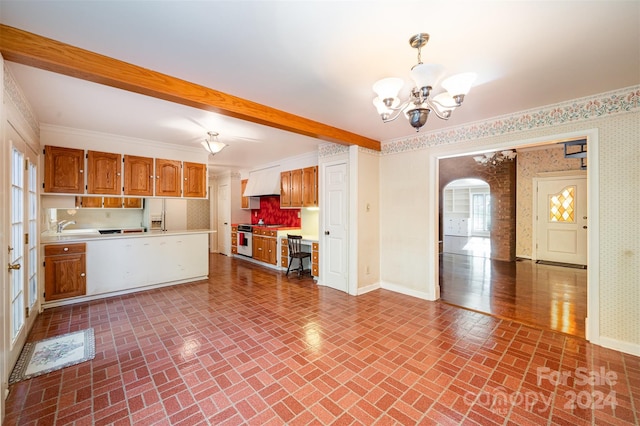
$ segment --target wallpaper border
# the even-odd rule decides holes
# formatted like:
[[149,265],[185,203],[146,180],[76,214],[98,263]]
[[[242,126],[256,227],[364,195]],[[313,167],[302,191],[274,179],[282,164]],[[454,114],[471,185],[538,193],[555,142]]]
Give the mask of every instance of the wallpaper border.
[[4,85],[4,90],[8,97],[23,117],[38,138],[40,133],[39,124],[37,118],[15,80],[9,69],[3,61],[4,73],[3,83]]
[[382,142],[381,149],[382,155],[398,153],[422,149],[429,147],[485,138],[518,132],[565,124],[572,122],[588,121],[612,114],[632,112],[640,108],[640,85],[637,85],[600,94],[501,116],[486,120],[409,137],[401,138]]

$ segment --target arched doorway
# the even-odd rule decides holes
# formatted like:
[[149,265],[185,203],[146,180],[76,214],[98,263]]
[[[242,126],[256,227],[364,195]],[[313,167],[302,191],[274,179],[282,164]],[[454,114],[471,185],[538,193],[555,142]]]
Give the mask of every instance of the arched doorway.
[[452,181],[444,187],[442,196],[443,202],[443,249],[443,253],[449,253],[491,258],[490,230],[491,226],[491,197],[489,184],[484,180],[473,178],[464,178]]

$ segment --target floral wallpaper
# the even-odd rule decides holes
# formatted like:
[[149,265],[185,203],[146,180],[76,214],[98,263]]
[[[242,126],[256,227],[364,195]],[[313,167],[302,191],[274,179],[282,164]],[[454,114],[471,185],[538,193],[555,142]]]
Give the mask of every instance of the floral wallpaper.
[[533,234],[532,236],[533,220],[533,179],[537,173],[559,171],[580,170],[580,159],[564,158],[564,146],[559,144],[546,148],[531,150],[518,150],[516,174],[516,256],[530,258],[532,254]]

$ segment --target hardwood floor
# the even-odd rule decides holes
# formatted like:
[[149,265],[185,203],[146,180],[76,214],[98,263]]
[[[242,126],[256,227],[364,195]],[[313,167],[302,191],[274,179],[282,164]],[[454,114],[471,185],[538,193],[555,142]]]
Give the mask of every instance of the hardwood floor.
[[440,258],[440,274],[441,300],[450,304],[516,321],[539,328],[561,332],[585,338],[585,320],[587,312],[587,287],[586,270],[537,264],[529,260],[511,262],[497,261],[486,258],[446,253],[441,253]]

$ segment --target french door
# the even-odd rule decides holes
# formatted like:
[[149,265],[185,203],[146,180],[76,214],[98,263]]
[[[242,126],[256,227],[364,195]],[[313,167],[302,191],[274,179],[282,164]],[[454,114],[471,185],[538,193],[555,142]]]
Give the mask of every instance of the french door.
[[37,193],[37,155],[29,147],[17,131],[7,121],[6,130],[9,143],[10,155],[9,233],[8,262],[7,269],[9,288],[8,300],[9,320],[9,367],[14,365],[25,341],[28,328],[27,323],[30,316],[32,320],[36,315],[31,315],[37,306],[38,298],[38,249],[37,242],[38,216]]

